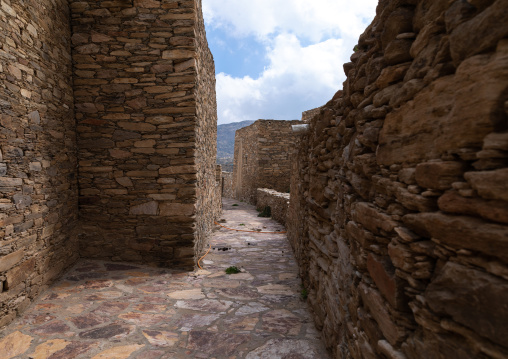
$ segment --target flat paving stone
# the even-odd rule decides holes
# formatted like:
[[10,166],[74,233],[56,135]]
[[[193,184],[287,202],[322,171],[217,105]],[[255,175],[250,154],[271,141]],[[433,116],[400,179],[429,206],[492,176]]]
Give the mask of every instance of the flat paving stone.
[[[201,262],[203,269],[187,272],[123,263],[88,260],[81,260],[65,275],[42,295],[22,316],[0,331],[0,359],[108,359],[177,359],[181,358],[226,359],[296,358],[307,359],[330,359],[305,304],[300,295],[301,287],[297,266],[285,234],[277,233],[285,230],[281,225],[268,218],[258,218],[254,207],[235,200],[223,199],[223,225],[233,229],[252,230],[257,233],[242,232],[218,227],[209,240],[211,251]],[[234,265],[242,272],[228,275],[224,270]]]

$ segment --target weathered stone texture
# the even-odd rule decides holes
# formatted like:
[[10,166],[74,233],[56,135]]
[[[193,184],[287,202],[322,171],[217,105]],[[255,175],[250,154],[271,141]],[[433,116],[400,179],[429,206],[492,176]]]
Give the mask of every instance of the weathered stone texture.
[[72,232],[78,217],[76,139],[73,108],[69,7],[67,1],[17,1],[1,0],[0,5],[0,327],[4,326],[29,305],[37,295],[77,259],[78,255],[76,238]]
[[[197,123],[195,127],[196,137],[196,149],[194,154],[197,170],[197,193],[196,234],[194,255],[196,256],[194,264],[199,257],[204,246],[206,239],[211,233],[215,221],[219,218],[222,208],[222,199],[220,177],[222,171],[221,167],[216,165],[217,143],[217,110],[215,86],[215,67],[213,57],[207,43],[204,22],[201,9],[202,7],[201,0],[195,0],[195,10],[197,14],[196,27],[196,35],[197,69],[196,109]],[[188,64],[181,67],[185,68]]]
[[305,123],[309,123],[312,118],[316,115],[320,113],[320,108],[321,107],[306,111],[305,110],[302,114],[302,116],[301,121]]
[[359,39],[358,50],[344,66],[347,78],[342,90],[311,119],[309,131],[303,136],[292,164],[291,197],[288,219],[288,235],[301,266],[301,272],[318,327],[322,330],[328,346],[340,358],[500,358],[508,356],[506,337],[507,306],[500,298],[508,297],[508,186],[508,106],[508,43],[506,29],[508,10],[506,1],[385,0],[378,5],[376,18]]
[[215,176],[215,159],[216,113],[214,63],[206,41],[200,1],[171,1],[99,2],[91,1],[71,1],[73,59],[75,72],[74,89],[78,136],[81,234],[80,241],[82,256],[123,261],[147,262],[157,265],[192,268],[220,209]]
[[234,198],[233,177],[233,172],[222,172],[222,196],[226,198]]
[[256,171],[258,167],[258,150],[257,141],[257,126],[258,120],[255,123],[236,131],[235,136],[234,162],[233,179],[233,198],[241,200],[246,200],[250,203],[255,203],[255,193],[258,187],[257,182],[257,176]]
[[116,1],[26,2],[2,0],[0,4],[0,327],[9,322],[32,301],[34,297],[80,256],[146,263],[192,269],[221,208],[220,186],[215,165],[216,116],[214,62],[207,45],[200,1],[145,0],[121,2]]
[[284,225],[286,225],[286,220],[289,203],[290,195],[287,193],[281,193],[274,190],[263,188],[257,188],[257,202],[256,206],[258,211],[263,211],[265,207],[270,207],[271,213],[271,218]]
[[289,192],[290,174],[290,149],[296,137],[292,133],[292,125],[301,124],[298,120],[290,121],[258,120],[253,124],[236,131],[235,140],[233,186],[234,190],[234,198],[254,204],[256,203],[256,192],[258,188],[266,188],[285,193]]

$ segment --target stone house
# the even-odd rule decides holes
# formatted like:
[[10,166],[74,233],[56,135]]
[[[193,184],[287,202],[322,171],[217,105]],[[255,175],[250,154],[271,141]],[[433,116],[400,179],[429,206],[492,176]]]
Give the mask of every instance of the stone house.
[[291,126],[302,122],[295,120],[291,121],[259,120],[251,125],[240,129],[236,131],[234,157],[233,186],[233,192],[236,199],[243,200],[255,205],[257,188],[267,188],[286,193],[289,191],[290,173],[290,149],[293,144],[294,138]]

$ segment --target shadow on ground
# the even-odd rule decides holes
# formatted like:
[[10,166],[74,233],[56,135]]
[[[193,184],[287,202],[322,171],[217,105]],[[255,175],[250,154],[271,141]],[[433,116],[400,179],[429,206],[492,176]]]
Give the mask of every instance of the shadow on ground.
[[[19,318],[1,332],[0,351],[2,359],[20,358],[49,359],[90,358],[95,359],[112,358],[116,359],[221,358],[235,359],[276,358],[309,359],[328,357],[301,296],[301,290],[297,267],[285,235],[239,232],[218,227],[209,242],[212,248],[202,262],[203,270],[184,272],[130,264],[82,260],[58,282],[48,290]],[[282,226],[267,218],[259,218],[253,206],[224,198],[223,224],[231,228],[270,232],[283,231]],[[234,265],[242,272],[229,275],[224,270]]]

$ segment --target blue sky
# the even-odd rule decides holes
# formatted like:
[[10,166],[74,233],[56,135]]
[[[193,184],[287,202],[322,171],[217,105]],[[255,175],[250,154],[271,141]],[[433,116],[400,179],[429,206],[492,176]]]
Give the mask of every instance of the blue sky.
[[289,0],[203,0],[203,6],[208,42],[214,56],[216,68],[218,113],[219,124],[264,118],[283,120],[299,119],[302,112],[325,104],[341,86],[345,78],[341,64],[348,61],[359,36],[373,19],[377,0]]
[[261,75],[265,67],[269,65],[269,62],[265,55],[266,47],[262,43],[258,42],[254,36],[247,36],[243,38],[237,38],[229,36],[229,32],[224,29],[210,27],[207,31],[209,46],[214,56],[217,74],[222,72],[237,77],[242,77],[246,75],[256,78]]

